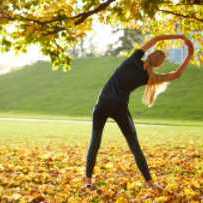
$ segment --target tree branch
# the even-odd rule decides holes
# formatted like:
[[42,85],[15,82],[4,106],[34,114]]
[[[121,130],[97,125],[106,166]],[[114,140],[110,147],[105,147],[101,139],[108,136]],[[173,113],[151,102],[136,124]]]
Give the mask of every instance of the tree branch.
[[[12,16],[0,11],[0,18],[2,18],[14,21],[17,20],[32,22],[39,24],[42,26],[46,26],[46,24],[47,24],[59,21],[66,20],[75,20],[74,24],[77,26],[78,25],[82,23],[89,17],[96,13],[100,12],[105,9],[113,2],[117,0],[107,0],[106,2],[102,3],[96,7],[96,8],[86,12],[81,13],[77,15],[70,17],[66,16],[62,17],[58,17],[45,21],[40,20],[38,19],[34,19],[18,15],[14,16]],[[59,27],[51,31],[46,33],[45,36],[52,35],[50,34],[55,34],[61,31],[66,30],[66,28],[64,27]]]
[[101,11],[106,9],[113,1],[117,1],[115,0],[107,0],[106,2],[102,3],[96,8],[92,10],[85,12],[79,14],[71,17],[66,16],[62,17],[58,17],[45,21],[44,21],[37,19],[30,18],[18,15],[13,16],[9,15],[4,12],[0,11],[0,18],[8,19],[9,20],[14,20],[31,21],[38,24],[43,25],[50,23],[57,22],[55,21],[70,20],[75,20],[75,25],[81,24],[83,22],[90,16]]
[[115,0],[107,0],[107,1],[101,4],[96,8],[87,12],[82,13],[72,18],[79,18],[79,19],[75,21],[75,25],[81,24],[83,22],[90,16],[101,11],[106,9],[112,2],[117,1]]
[[[115,0],[107,0],[107,1],[101,4],[96,8],[87,12],[81,13],[75,16],[71,17],[67,17],[66,19],[68,20],[69,19],[73,19],[71,20],[77,19],[74,23],[76,26],[82,23],[90,16],[101,11],[106,9],[113,1],[117,1]],[[67,29],[63,27],[59,27],[61,28],[58,28],[52,31],[45,34],[46,35],[54,34],[59,32],[60,31],[66,30]],[[78,19],[76,18],[80,18]]]
[[186,18],[187,18],[201,22],[203,22],[203,18],[199,18],[194,15],[194,16],[180,14],[172,11],[160,9],[157,10],[164,13],[165,13],[174,15],[179,17]]

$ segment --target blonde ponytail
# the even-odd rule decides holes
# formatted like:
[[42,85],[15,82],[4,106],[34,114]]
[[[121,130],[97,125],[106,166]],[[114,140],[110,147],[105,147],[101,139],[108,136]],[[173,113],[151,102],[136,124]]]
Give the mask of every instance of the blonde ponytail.
[[148,106],[148,107],[152,107],[154,104],[158,95],[164,92],[167,88],[170,82],[161,82],[159,81],[157,76],[152,72],[151,71],[149,79],[144,91],[143,100],[144,104]]

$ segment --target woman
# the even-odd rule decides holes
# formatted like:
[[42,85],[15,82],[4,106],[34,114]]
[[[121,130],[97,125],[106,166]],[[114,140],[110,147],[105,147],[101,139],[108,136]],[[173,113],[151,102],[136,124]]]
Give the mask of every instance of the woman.
[[[96,160],[97,153],[100,146],[103,129],[106,121],[109,116],[116,121],[126,140],[130,149],[134,156],[135,161],[145,180],[147,185],[154,188],[160,188],[159,184],[154,184],[144,155],[139,144],[135,127],[130,113],[128,107],[130,93],[135,89],[143,85],[146,85],[144,96],[145,105],[152,106],[158,94],[165,89],[167,83],[180,77],[186,69],[193,54],[194,50],[192,42],[183,35],[161,35],[152,39],[139,49],[138,49],[117,68],[112,76],[107,82],[99,95],[97,103],[94,108],[93,113],[93,121],[91,142],[88,151],[86,168],[85,187],[94,188],[92,181],[92,176],[93,170]],[[174,39],[180,39],[184,41],[188,48],[188,55],[181,66],[175,71],[170,72],[166,74],[155,74],[154,69],[161,66],[165,59],[165,55],[163,51],[157,50],[150,54],[145,61],[141,60],[147,50],[156,44],[159,40],[171,40]]]

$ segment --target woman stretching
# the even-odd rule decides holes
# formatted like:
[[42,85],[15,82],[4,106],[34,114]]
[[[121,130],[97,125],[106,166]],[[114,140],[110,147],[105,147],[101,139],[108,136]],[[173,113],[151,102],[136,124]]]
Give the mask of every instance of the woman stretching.
[[[180,77],[186,69],[193,54],[194,50],[192,42],[183,35],[161,35],[152,39],[139,49],[138,49],[117,68],[114,73],[105,85],[100,94],[97,103],[94,107],[93,114],[93,121],[91,142],[88,150],[86,168],[85,187],[91,188],[95,188],[92,183],[91,178],[92,180],[93,169],[95,165],[97,153],[100,146],[104,126],[108,116],[115,120],[124,136],[133,155],[137,165],[143,176],[148,186],[155,188],[160,188],[159,185],[153,182],[145,157],[140,147],[138,140],[135,126],[128,108],[129,98],[130,93],[135,89],[143,85],[146,85],[143,99],[146,105],[152,106],[158,94],[165,89],[167,83]],[[175,71],[170,72],[166,74],[157,74],[154,72],[155,68],[160,67],[165,59],[165,55],[163,51],[157,50],[150,54],[145,61],[141,60],[147,50],[156,44],[159,40],[171,40],[173,39],[180,39],[184,41],[188,48],[188,55],[181,66]]]

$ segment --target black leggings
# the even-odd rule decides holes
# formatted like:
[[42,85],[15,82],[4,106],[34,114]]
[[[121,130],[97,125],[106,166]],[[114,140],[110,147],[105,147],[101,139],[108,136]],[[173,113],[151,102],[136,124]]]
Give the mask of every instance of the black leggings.
[[118,125],[123,134],[124,135],[130,149],[134,156],[134,158],[139,169],[143,175],[146,181],[151,179],[151,177],[145,157],[141,149],[138,141],[137,136],[136,130],[134,125],[133,120],[126,104],[121,104],[117,102],[115,102],[111,100],[99,100],[99,102],[94,106],[93,113],[93,120],[91,140],[88,151],[87,155],[86,172],[86,177],[92,177],[93,169],[95,165],[97,153],[101,143],[102,134],[105,123],[108,117],[110,117],[114,119]]

